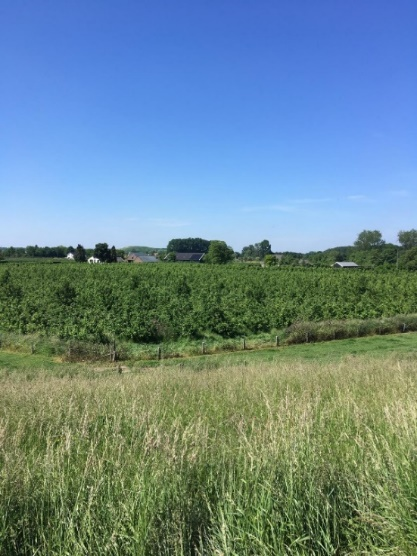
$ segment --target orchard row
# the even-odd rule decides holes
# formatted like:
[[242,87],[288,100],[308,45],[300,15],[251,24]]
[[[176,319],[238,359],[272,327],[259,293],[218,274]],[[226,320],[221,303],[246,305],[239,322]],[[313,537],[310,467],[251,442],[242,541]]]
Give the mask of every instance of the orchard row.
[[341,319],[385,317],[417,312],[417,273],[404,271],[267,268],[234,265],[226,266],[189,264],[141,265],[50,265],[23,263],[1,266],[0,271],[0,330],[24,333],[39,333],[69,339],[104,341],[115,338],[137,342],[155,342],[180,338],[201,338],[211,335],[230,337],[282,329],[296,322]]

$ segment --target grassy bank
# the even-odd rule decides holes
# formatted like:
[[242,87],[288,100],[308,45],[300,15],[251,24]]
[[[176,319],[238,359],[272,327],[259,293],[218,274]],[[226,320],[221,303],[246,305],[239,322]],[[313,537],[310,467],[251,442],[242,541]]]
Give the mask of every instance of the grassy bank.
[[301,359],[258,361],[248,357],[245,363],[208,369],[172,366],[123,374],[89,373],[61,377],[54,369],[31,374],[1,373],[0,391],[0,555],[42,554],[229,555],[330,554],[414,554],[417,541],[416,509],[417,483],[417,389],[415,352],[378,357],[356,354],[325,362]]
[[108,343],[68,340],[53,336],[36,333],[24,334],[0,331],[0,350],[32,355],[55,356],[64,361],[156,361],[202,355],[229,353],[240,351],[266,350],[272,348],[301,344],[311,344],[331,341],[371,337],[376,335],[383,336],[417,331],[417,313],[386,318],[337,320],[314,322],[298,322],[285,329],[236,338],[224,338],[215,334],[208,334],[202,339],[196,340],[185,338],[157,343],[138,343],[109,338]]

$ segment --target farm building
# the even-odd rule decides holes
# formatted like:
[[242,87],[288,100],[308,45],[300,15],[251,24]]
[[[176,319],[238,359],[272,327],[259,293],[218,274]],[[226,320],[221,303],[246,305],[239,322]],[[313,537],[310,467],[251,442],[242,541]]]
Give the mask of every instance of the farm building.
[[181,253],[177,252],[176,254],[175,252],[176,261],[179,262],[202,262],[203,256],[204,258],[204,253]]
[[158,262],[158,260],[155,256],[146,254],[144,253],[131,252],[130,254],[129,252],[127,259],[126,259],[128,263],[153,263]]
[[86,261],[90,264],[96,264],[100,263],[100,259],[97,258],[93,256],[92,256]]
[[359,268],[359,265],[354,262],[344,261],[342,262],[336,262],[331,266],[334,268]]

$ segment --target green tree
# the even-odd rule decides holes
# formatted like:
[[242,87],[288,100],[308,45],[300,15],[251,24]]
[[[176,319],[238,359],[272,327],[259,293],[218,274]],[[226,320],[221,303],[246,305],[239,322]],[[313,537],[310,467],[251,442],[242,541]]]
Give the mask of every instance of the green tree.
[[175,252],[171,251],[172,252],[168,252],[165,259],[168,262],[176,262],[176,256]]
[[417,270],[417,246],[411,248],[407,250],[402,253],[399,259],[399,264],[400,268],[403,268],[409,270]]
[[244,259],[248,260],[253,259],[257,256],[255,250],[255,246],[252,244],[249,245],[244,247],[243,247],[241,255],[243,259]]
[[94,252],[94,257],[98,258],[101,262],[110,262],[111,253],[107,243],[99,243],[95,245]]
[[299,262],[303,260],[303,255],[302,253],[290,252],[284,252],[282,257],[281,258],[280,262],[280,266],[298,266],[302,263]]
[[242,257],[245,259],[257,259],[255,258],[263,259],[268,254],[272,254],[271,243],[266,239],[258,243],[248,245],[250,246],[245,246],[242,250]]
[[116,263],[117,261],[117,252],[115,246],[113,245],[110,250],[110,258],[109,262]]
[[359,233],[354,245],[357,249],[367,250],[384,245],[385,241],[382,239],[382,235],[380,231],[376,230],[364,230],[360,233]]
[[4,256],[8,257],[12,257],[16,256],[16,249],[12,246],[11,246],[3,251]]
[[210,244],[206,258],[206,262],[213,264],[224,264],[230,262],[234,259],[234,252],[232,248],[228,246],[224,241],[214,240],[210,242]]
[[31,258],[39,256],[39,249],[38,245],[33,246],[29,245],[26,248],[26,256]]
[[306,259],[312,264],[316,266],[321,266],[328,267],[337,262],[346,261],[351,259],[350,253],[351,247],[343,246],[338,247],[330,248],[324,251],[310,252],[305,255]]
[[417,231],[416,229],[412,229],[408,231],[400,231],[398,234],[398,240],[401,245],[406,249],[410,249],[414,247],[417,247]]
[[177,239],[171,239],[168,244],[166,249],[167,253],[171,252],[198,253],[207,253],[210,245],[210,241],[200,238],[179,238]]
[[265,266],[269,267],[271,266],[275,266],[278,264],[278,260],[276,256],[272,254],[266,254],[264,258],[264,262]]
[[83,246],[79,244],[78,244],[74,252],[74,260],[77,262],[86,262],[87,258],[86,256],[86,252]]
[[259,243],[255,244],[255,248],[258,252],[258,256],[263,259],[265,256],[272,253],[271,245],[269,241],[265,239]]

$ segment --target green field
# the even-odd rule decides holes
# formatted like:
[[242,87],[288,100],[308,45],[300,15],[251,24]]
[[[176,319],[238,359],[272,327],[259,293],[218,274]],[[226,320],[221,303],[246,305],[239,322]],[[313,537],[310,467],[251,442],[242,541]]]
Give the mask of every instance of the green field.
[[[17,263],[0,267],[0,555],[176,555],[180,556],[227,555],[243,556],[380,554],[415,555],[417,543],[417,334],[417,274],[403,271],[336,271],[332,269],[280,269],[233,265],[229,267],[165,265],[50,265]],[[117,346],[117,361],[111,362]]]
[[0,265],[0,332],[27,334],[36,333],[68,340],[105,343],[113,339],[136,343],[156,343],[190,339],[231,338],[277,332],[302,322],[314,322],[374,319],[417,313],[417,274],[412,272],[371,270],[347,271],[332,269],[303,269],[265,268],[242,265],[192,265],[182,264],[125,265],[35,264]]
[[153,368],[138,362],[117,372],[119,366],[60,363],[47,356],[0,352],[0,555],[92,555],[271,555],[414,554],[417,543],[417,379],[417,335],[402,334],[233,354],[166,361]]

